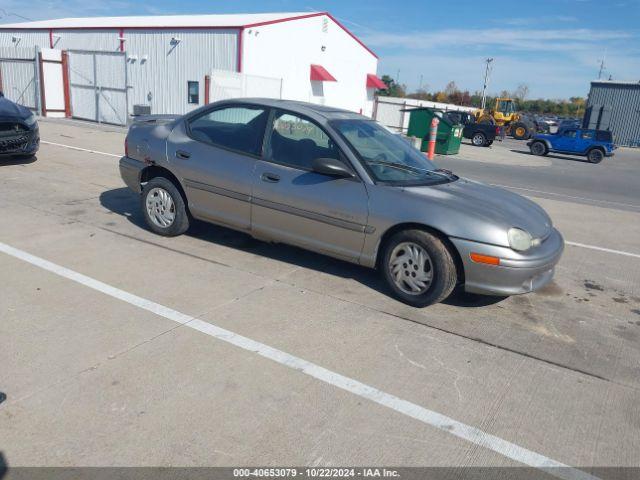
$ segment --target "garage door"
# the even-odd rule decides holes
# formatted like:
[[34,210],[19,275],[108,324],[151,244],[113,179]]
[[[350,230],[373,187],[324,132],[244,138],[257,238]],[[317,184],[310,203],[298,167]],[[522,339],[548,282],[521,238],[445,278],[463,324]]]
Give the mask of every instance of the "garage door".
[[4,96],[14,102],[25,106],[34,111],[38,110],[39,104],[39,87],[37,71],[37,62],[34,49],[14,49],[2,48],[0,51],[0,89],[4,94]]
[[126,54],[121,52],[86,51],[78,50],[69,50],[69,73],[72,113],[74,118],[90,120],[102,123],[121,125],[127,125],[127,87]]

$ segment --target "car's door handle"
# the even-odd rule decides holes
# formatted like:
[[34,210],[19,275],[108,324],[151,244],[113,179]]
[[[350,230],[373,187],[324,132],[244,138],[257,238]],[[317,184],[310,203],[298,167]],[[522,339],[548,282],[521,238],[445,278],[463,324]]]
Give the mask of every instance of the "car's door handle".
[[190,153],[182,150],[177,150],[175,154],[177,158],[184,159],[189,159],[191,155]]
[[271,173],[263,173],[261,176],[262,181],[263,181],[271,183],[276,183],[280,181],[280,177],[278,175]]

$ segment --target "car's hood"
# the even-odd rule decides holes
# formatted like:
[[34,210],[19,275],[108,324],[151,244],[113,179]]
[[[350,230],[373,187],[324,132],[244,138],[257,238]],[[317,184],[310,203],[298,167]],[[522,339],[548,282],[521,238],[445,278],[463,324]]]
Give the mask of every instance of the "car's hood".
[[461,178],[454,182],[432,186],[410,187],[406,190],[448,206],[455,210],[502,227],[507,230],[512,227],[518,227],[528,232],[535,238],[546,238],[551,231],[552,223],[548,215],[540,206],[524,197],[501,188],[488,185],[466,179]]
[[19,119],[23,120],[31,115],[31,111],[27,108],[21,105],[19,105],[11,101],[4,97],[0,97],[0,118],[9,119]]

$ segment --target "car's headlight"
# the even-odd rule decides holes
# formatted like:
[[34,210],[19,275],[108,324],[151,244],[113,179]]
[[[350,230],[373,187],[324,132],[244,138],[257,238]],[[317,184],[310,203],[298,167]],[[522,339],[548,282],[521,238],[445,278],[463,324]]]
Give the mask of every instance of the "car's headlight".
[[36,117],[32,114],[24,120],[25,124],[29,126],[32,126],[36,124]]
[[508,238],[510,247],[514,250],[519,251],[524,251],[528,250],[532,247],[533,243],[533,239],[529,233],[521,229],[517,228],[511,228],[508,232]]

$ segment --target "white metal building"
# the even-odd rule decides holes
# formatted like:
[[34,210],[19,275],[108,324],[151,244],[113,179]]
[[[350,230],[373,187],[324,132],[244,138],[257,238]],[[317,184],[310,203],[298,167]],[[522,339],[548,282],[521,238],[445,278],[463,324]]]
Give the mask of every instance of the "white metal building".
[[[220,72],[235,72],[235,82],[242,86],[232,90],[235,96],[250,96],[264,89],[264,95],[307,101],[340,107],[371,116],[375,89],[382,85],[376,74],[378,57],[328,12],[214,15],[73,18],[0,25],[0,47],[53,49],[68,52],[68,83],[69,109],[73,116],[122,123],[122,108],[132,115],[134,105],[149,105],[152,113],[183,113],[220,97],[225,89],[215,87],[230,81]],[[244,88],[252,83],[253,89]]]

